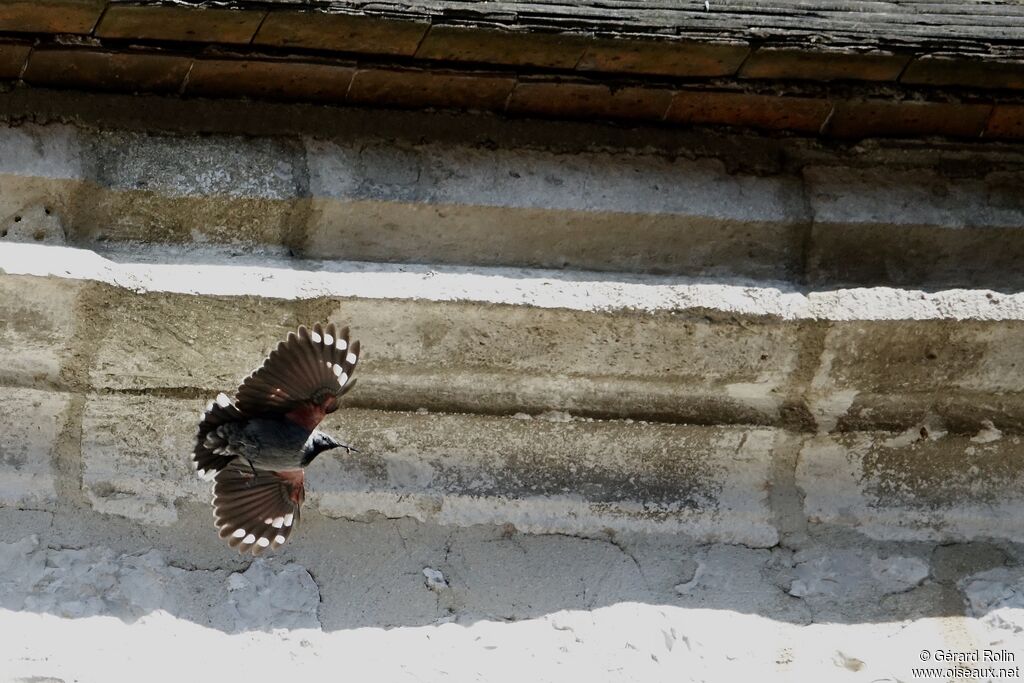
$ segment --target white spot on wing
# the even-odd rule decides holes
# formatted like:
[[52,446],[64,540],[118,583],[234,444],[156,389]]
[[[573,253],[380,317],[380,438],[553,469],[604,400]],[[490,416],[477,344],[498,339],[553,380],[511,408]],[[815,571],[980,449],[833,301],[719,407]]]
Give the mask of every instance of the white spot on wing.
[[283,527],[284,521],[284,517],[282,516],[276,518],[271,522],[272,526],[279,529]]
[[206,471],[201,476],[204,481],[210,481],[214,479],[218,471],[211,469]]
[[244,537],[247,533],[245,529],[241,528],[239,528],[234,531],[232,535],[236,538],[240,538]]
[[279,544],[283,544],[286,540],[286,538],[282,535],[277,535],[274,540],[275,543]]
[[349,352],[346,357],[346,359],[347,363],[351,365],[355,365],[357,361],[357,356],[353,353]]
[[271,524],[273,520],[272,518],[266,518],[264,521],[265,524]]
[[340,351],[345,351],[348,345],[346,340],[338,338],[336,345],[336,348]]
[[243,544],[251,544],[255,542],[256,538],[253,534],[249,533],[242,541]]
[[322,339],[321,338],[320,334],[319,334],[313,330],[310,334],[311,336],[311,340],[315,343],[320,343]]
[[333,336],[329,334],[325,334],[324,337],[324,344],[328,346],[330,346],[334,344],[335,340]]
[[270,545],[270,540],[264,537],[260,537],[256,542],[258,546],[262,547],[266,547]]
[[231,402],[228,396],[223,393],[219,393],[216,399],[216,403],[222,407],[226,408],[230,406]]
[[339,384],[343,385],[347,382],[348,376],[346,373],[341,373],[338,378]]
[[332,369],[335,375],[339,377],[343,374],[342,372],[342,368],[340,365],[334,364],[336,365],[333,365]]
[[293,513],[289,513],[287,514],[286,514],[283,521],[285,526],[292,526],[293,520]]

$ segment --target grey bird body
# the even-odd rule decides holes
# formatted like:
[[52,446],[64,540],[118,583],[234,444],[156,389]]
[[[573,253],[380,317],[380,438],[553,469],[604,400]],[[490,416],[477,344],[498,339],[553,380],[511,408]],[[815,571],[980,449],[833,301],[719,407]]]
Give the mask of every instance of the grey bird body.
[[353,449],[316,428],[323,418],[339,408],[339,399],[355,384],[351,376],[358,359],[359,343],[348,341],[348,329],[316,324],[312,330],[302,327],[290,334],[240,386],[233,400],[221,393],[203,413],[191,459],[200,476],[214,478],[214,514],[219,533],[233,548],[256,555],[285,543],[298,520],[305,493],[305,468],[322,452],[336,448]]
[[309,463],[307,459],[313,451],[314,434],[323,434],[316,430],[311,431],[286,419],[253,418],[245,421],[224,424],[207,436],[206,444],[216,446],[220,443],[223,452],[233,454],[244,459],[254,468],[263,470],[282,471],[299,469]]

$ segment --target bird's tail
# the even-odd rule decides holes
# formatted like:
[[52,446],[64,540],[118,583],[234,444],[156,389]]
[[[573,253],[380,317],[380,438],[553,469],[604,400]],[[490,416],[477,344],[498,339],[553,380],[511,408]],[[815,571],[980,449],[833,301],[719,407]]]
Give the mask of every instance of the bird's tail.
[[227,444],[216,430],[222,425],[244,419],[243,415],[226,395],[221,392],[208,406],[201,417],[192,458],[193,465],[199,475],[205,479],[211,479],[237,456],[225,452],[224,448]]

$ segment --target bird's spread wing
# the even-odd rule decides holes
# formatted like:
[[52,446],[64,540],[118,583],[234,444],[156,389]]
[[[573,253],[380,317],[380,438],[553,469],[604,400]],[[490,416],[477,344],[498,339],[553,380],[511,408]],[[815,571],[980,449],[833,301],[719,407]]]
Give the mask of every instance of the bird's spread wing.
[[236,395],[235,405],[246,416],[283,416],[311,430],[327,415],[338,408],[338,398],[351,389],[355,380],[351,377],[359,356],[359,341],[349,343],[349,331],[347,327],[338,331],[333,323],[323,327],[318,323],[310,330],[302,326],[272,351],[261,367],[243,381]]
[[304,475],[302,470],[276,472],[252,469],[243,462],[236,460],[217,473],[213,490],[214,515],[220,537],[228,540],[229,545],[242,553],[249,552],[258,556],[267,548],[274,549],[286,542],[299,520],[301,505],[304,499]]

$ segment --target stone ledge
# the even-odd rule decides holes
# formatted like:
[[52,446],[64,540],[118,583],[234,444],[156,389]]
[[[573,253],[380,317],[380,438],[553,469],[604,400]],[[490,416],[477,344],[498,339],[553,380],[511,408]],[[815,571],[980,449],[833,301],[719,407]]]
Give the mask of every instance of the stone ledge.
[[41,241],[93,247],[143,241],[156,245],[214,244],[246,251],[308,258],[573,269],[724,278],[734,277],[860,286],[1015,288],[1024,283],[1017,261],[1024,255],[1024,199],[1016,189],[1024,179],[1021,160],[995,161],[971,180],[930,169],[935,160],[921,157],[914,165],[882,173],[820,155],[801,168],[768,175],[730,170],[723,161],[631,152],[580,152],[568,163],[560,152],[466,144],[384,142],[367,134],[335,140],[302,137],[182,136],[27,125],[0,127],[6,157],[0,161],[0,241]]
[[[289,329],[317,319],[350,323],[365,346],[360,385],[350,404],[369,408],[495,414],[559,411],[594,417],[616,417],[705,424],[782,425],[793,430],[904,429],[932,416],[960,432],[978,431],[987,419],[1009,434],[1024,431],[1023,370],[1011,351],[1021,345],[1024,296],[973,290],[949,290],[933,293],[882,288],[811,292],[768,286],[686,283],[675,280],[618,280],[604,276],[547,272],[306,263],[225,256],[223,252],[189,252],[187,262],[147,263],[125,253],[110,261],[86,251],[51,246],[10,244],[0,254],[1,284],[14,300],[29,300],[43,292],[64,291],[65,309],[50,314],[76,335],[55,340],[44,328],[9,326],[13,351],[6,381],[19,385],[184,396],[209,395],[233,388]],[[34,370],[40,357],[55,366],[63,356],[75,359],[47,377]],[[233,330],[210,341],[196,330]]]

